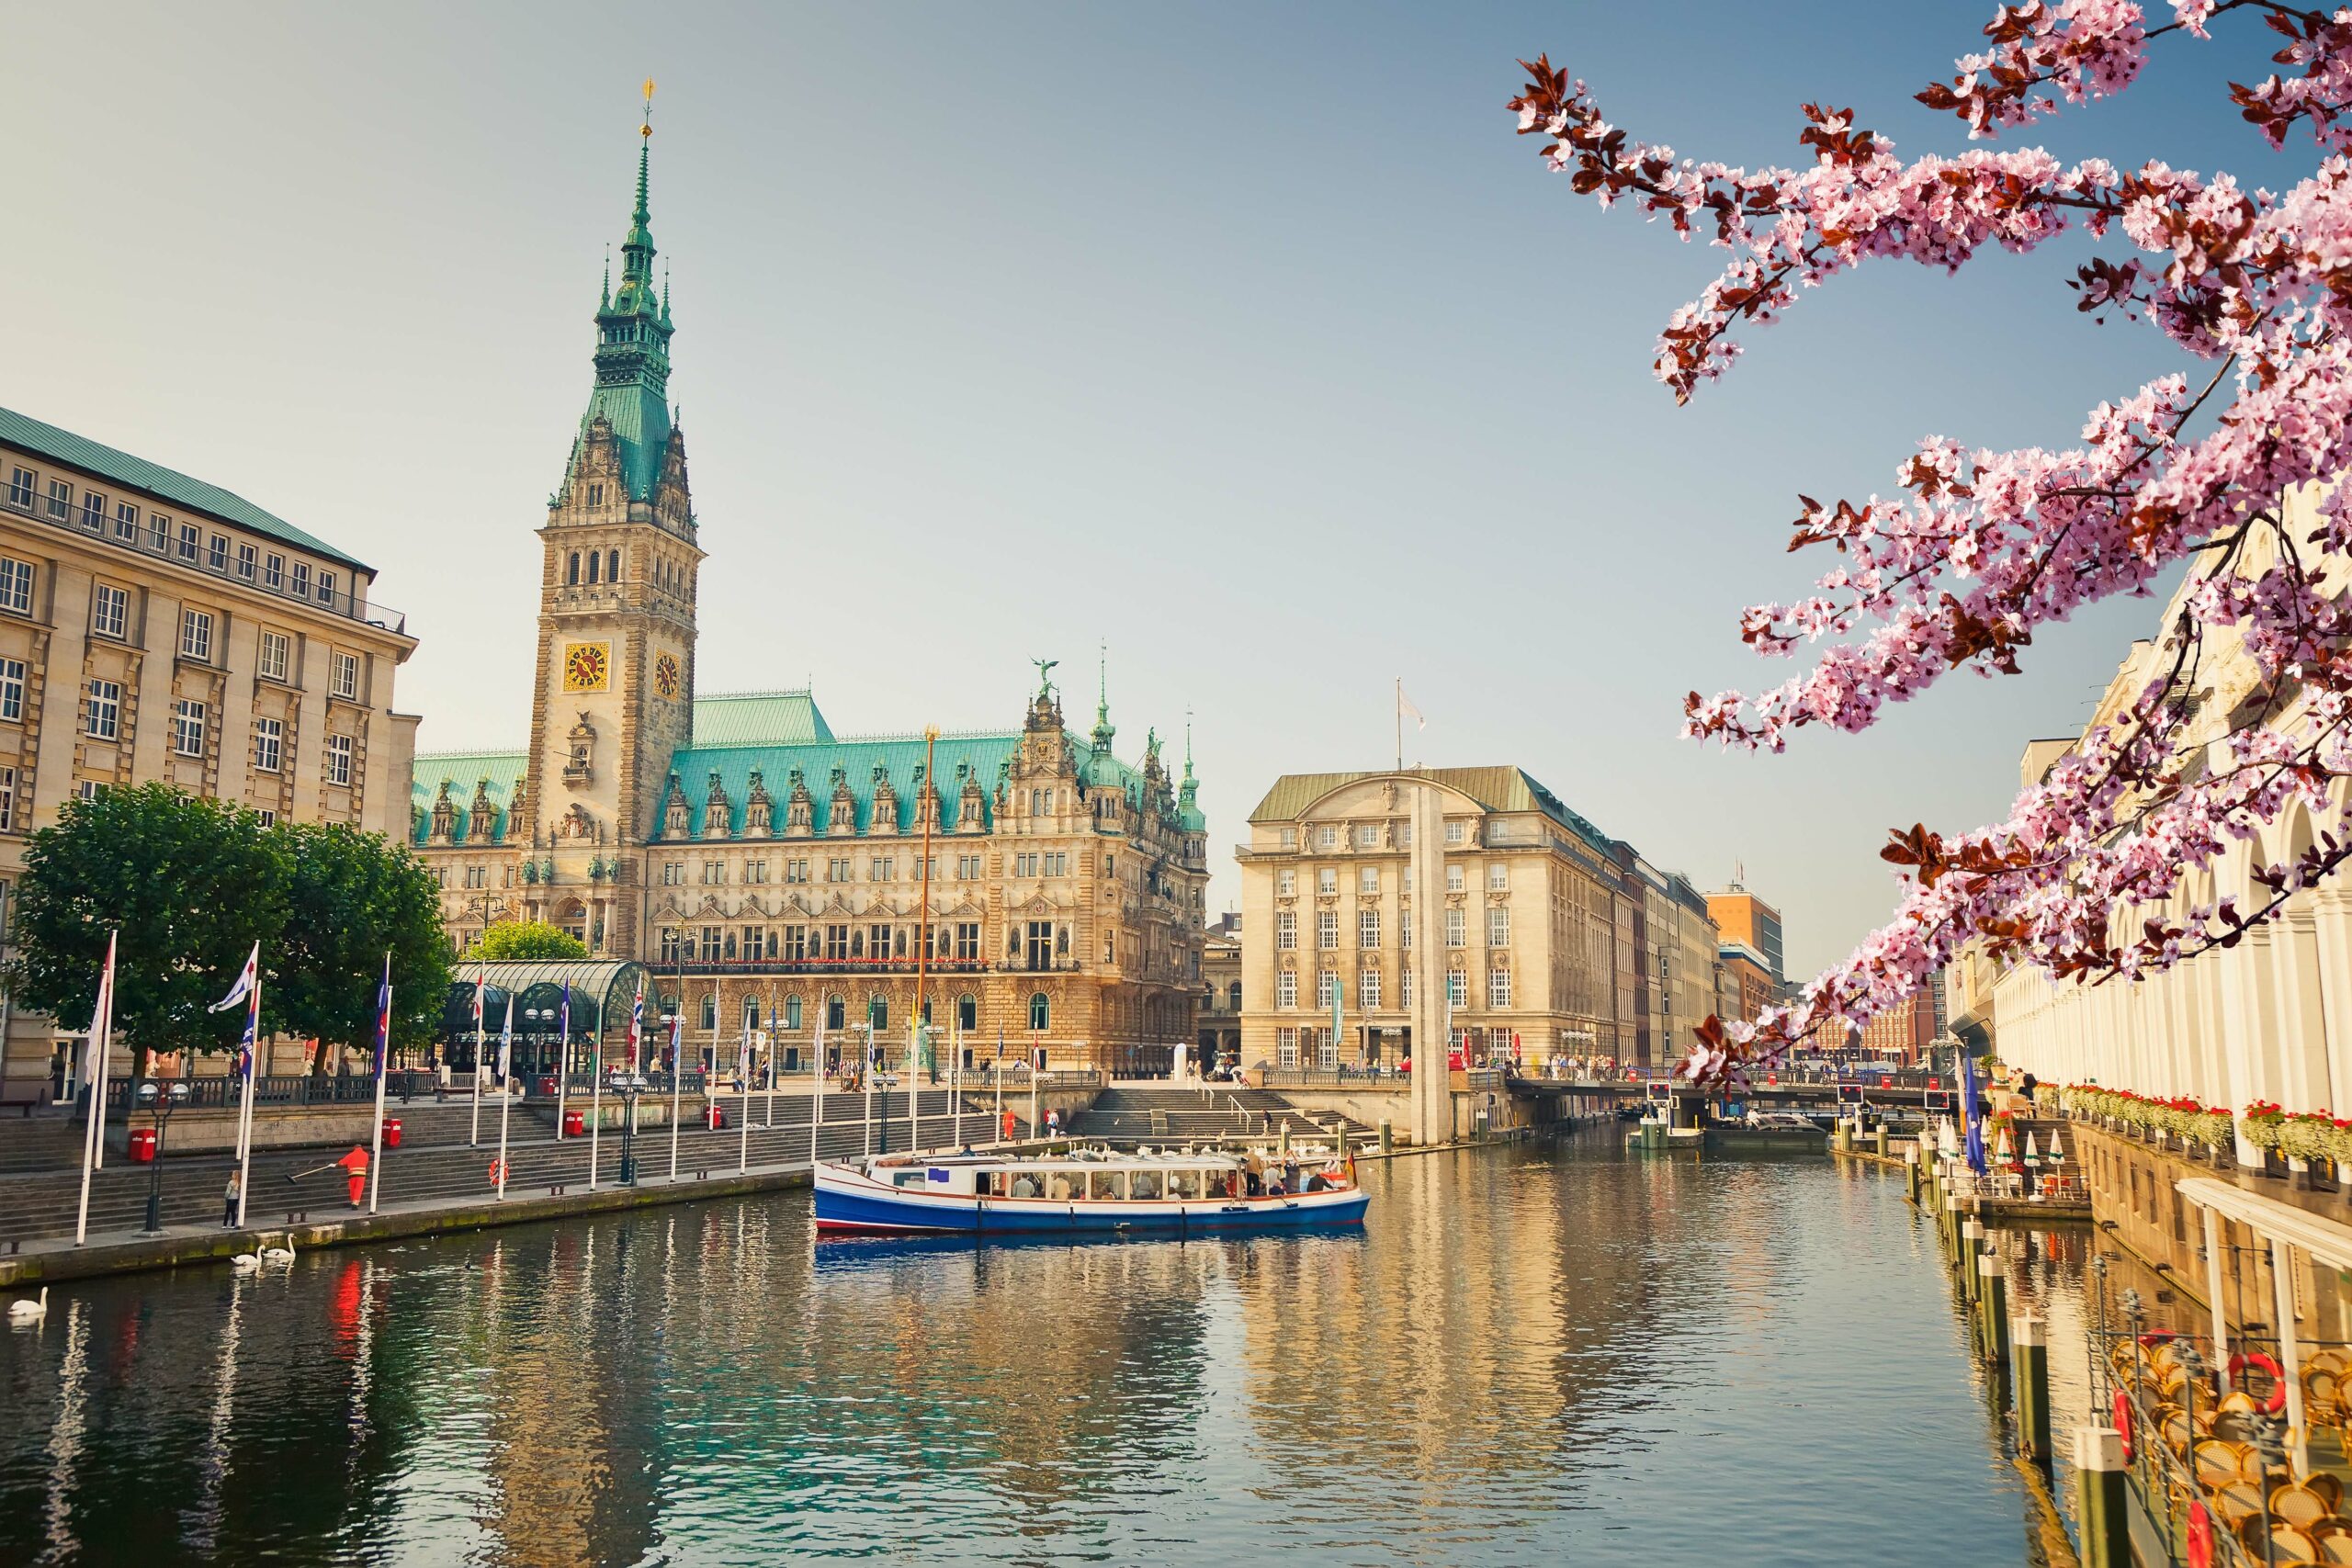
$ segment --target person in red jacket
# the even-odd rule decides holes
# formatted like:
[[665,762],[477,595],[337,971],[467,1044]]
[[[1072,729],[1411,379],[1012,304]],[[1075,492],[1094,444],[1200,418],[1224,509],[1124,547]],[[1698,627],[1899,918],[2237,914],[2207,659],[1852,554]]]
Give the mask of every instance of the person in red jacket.
[[369,1166],[369,1154],[364,1147],[356,1145],[336,1164],[346,1171],[350,1208],[357,1209],[363,1206]]

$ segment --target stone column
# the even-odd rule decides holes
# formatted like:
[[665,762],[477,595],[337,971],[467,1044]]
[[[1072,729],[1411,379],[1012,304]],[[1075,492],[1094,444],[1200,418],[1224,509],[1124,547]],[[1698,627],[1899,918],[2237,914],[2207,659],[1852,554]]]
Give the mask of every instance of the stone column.
[[2279,1049],[2284,1070],[2281,1100],[2290,1111],[2312,1111],[2335,1104],[2330,1095],[2322,980],[2313,913],[2307,900],[2298,900],[2280,911],[2270,945],[2277,999]]
[[1443,944],[1444,867],[1442,794],[1435,784],[1424,783],[1414,789],[1412,864],[1415,887],[1413,900],[1415,993],[1410,1015],[1412,1021],[1411,1135],[1417,1145],[1450,1141],[1453,1128],[1445,1022],[1445,948]]
[[2352,1094],[2352,893],[2332,882],[2311,894],[2331,1097],[2323,1102],[2331,1108]]

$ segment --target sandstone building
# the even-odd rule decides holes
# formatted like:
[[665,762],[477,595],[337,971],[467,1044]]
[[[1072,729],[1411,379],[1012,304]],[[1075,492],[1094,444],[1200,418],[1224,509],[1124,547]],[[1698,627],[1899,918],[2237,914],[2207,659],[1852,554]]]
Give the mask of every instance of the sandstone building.
[[[415,719],[393,711],[394,671],[416,647],[399,614],[370,603],[372,570],[337,548],[228,491],[13,412],[0,410],[0,921],[22,865],[27,834],[56,821],[64,802],[105,787],[158,781],[251,808],[266,819],[342,822],[398,836],[405,829]],[[51,1097],[73,1080],[87,1021],[60,1021],[7,1006],[0,1043],[0,1101]]]
[[[593,391],[543,525],[537,645],[527,743],[513,751],[433,754],[416,760],[412,841],[443,882],[445,919],[461,950],[496,919],[545,919],[572,931],[598,956],[643,960],[662,975],[662,1010],[683,1003],[690,1035],[733,1043],[755,1017],[786,1065],[808,1060],[821,1023],[831,1049],[871,1022],[881,1043],[903,1047],[922,967],[933,1030],[984,1062],[1002,1032],[1012,1055],[1043,1044],[1054,1064],[1159,1072],[1193,1032],[1206,841],[1190,758],[1173,777],[1155,733],[1133,765],[1117,758],[1106,700],[1083,735],[1069,729],[1049,662],[1012,728],[940,736],[929,756],[919,734],[840,738],[807,690],[714,694],[697,662],[696,614],[706,541],[692,502],[684,437],[666,396],[674,320],[654,276],[647,149],[643,144],[618,284],[608,284],[596,309]],[[922,842],[932,830],[926,925]]]

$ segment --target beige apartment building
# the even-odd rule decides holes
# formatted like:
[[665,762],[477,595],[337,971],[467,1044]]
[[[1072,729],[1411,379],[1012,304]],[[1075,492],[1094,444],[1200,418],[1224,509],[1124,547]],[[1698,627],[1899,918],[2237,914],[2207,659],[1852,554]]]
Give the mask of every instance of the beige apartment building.
[[[415,648],[400,615],[369,603],[374,573],[363,563],[233,493],[13,412],[0,409],[0,914],[21,870],[28,833],[55,822],[66,799],[154,780],[252,808],[267,819],[344,822],[400,837],[407,827],[415,718],[392,711],[394,671]],[[0,1101],[51,1097],[75,1069],[82,1032],[0,1000]]]
[[[1456,1032],[1479,1055],[1518,1050],[1532,1064],[1556,1054],[1639,1059],[1645,965],[1636,945],[1645,886],[1630,874],[1634,857],[1518,767],[1484,767],[1283,775],[1250,816],[1250,840],[1236,852],[1242,874],[1241,1047],[1245,1066],[1394,1066],[1412,1050],[1408,1018],[1418,983],[1446,986]],[[1423,784],[1442,791],[1445,885],[1428,895],[1442,900],[1440,954],[1413,952],[1412,799]],[[1712,987],[1713,926],[1707,928],[1708,964],[1696,973]]]

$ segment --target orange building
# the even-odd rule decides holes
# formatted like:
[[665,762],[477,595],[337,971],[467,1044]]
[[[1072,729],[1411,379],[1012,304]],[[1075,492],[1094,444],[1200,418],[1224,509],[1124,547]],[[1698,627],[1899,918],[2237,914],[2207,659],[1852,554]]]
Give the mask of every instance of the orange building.
[[1726,890],[1706,894],[1708,912],[1717,927],[1721,943],[1742,945],[1760,958],[1776,991],[1786,978],[1781,919],[1779,911],[1746,889],[1736,880]]

